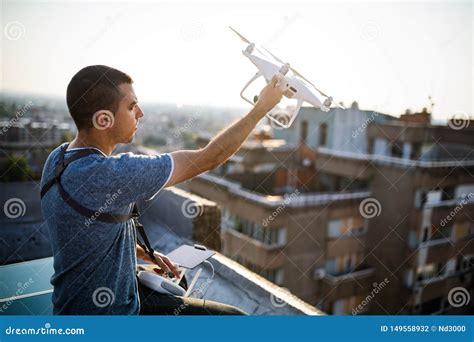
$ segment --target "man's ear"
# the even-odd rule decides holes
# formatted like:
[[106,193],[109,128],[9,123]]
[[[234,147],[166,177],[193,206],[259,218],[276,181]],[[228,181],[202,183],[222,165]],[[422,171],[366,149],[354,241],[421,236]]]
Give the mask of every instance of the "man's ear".
[[115,116],[114,115],[111,111],[107,110],[97,110],[99,111],[95,112],[92,118],[92,122],[94,127],[99,130],[104,130],[110,128],[114,125],[115,120]]

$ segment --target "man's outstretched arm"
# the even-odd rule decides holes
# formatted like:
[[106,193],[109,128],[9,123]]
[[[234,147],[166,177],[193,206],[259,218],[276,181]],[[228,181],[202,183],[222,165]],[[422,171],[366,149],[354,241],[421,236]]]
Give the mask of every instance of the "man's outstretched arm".
[[258,101],[255,106],[248,114],[225,129],[209,142],[204,148],[197,150],[184,150],[171,153],[174,163],[174,170],[168,182],[165,186],[167,187],[175,185],[190,179],[202,173],[212,169],[223,163],[237,151],[258,123],[274,106],[278,104],[282,97],[282,93],[277,84],[278,80],[275,76],[270,83],[261,91]]

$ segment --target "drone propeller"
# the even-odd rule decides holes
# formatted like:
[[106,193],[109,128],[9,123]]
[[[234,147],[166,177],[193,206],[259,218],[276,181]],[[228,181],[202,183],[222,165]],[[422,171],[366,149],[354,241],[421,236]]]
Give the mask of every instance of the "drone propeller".
[[[312,86],[325,97],[329,98],[330,97],[316,87],[313,83],[306,78],[300,73],[297,70],[290,66],[289,68],[291,69],[294,74],[305,81]],[[263,49],[267,52],[277,61],[283,64],[287,64],[285,62],[280,59],[263,46]],[[330,101],[332,102],[332,97]],[[339,106],[342,108],[344,107]]]
[[[342,109],[345,109],[345,107],[344,107],[334,100],[332,96],[329,96],[316,87],[316,86],[302,75],[297,71],[294,68],[290,67],[290,68],[296,76],[300,77],[311,85],[320,93],[328,99],[326,99],[325,103],[326,107],[328,107],[332,104]],[[330,104],[328,105],[326,105],[326,101]]]
[[241,40],[245,42],[246,43],[251,44],[251,42],[238,32],[236,30],[229,26],[229,28],[241,38]]
[[[316,86],[302,75],[300,73],[290,66],[290,68],[296,76],[297,76],[301,78],[318,90],[320,93],[327,97],[329,97],[328,96],[324,94],[316,88]],[[263,47],[275,60],[283,64],[287,64],[285,62],[280,59],[264,47]]]
[[280,63],[285,64],[286,64],[285,62],[280,59],[272,53],[269,50],[262,46],[263,49],[271,56],[277,61]]

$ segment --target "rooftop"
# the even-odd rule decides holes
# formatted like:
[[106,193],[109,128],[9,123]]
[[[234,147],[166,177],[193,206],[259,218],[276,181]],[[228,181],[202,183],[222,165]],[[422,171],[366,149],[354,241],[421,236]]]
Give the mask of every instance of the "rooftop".
[[[15,228],[20,233],[12,238],[13,230],[1,230],[0,237],[2,242],[7,242],[6,248],[1,249],[8,254],[17,254],[15,263],[7,264],[11,259],[3,260],[3,266],[0,266],[0,314],[52,314],[51,298],[52,288],[49,280],[54,271],[49,243],[39,245],[31,242],[31,238],[44,236],[48,233],[37,228],[47,226],[40,220],[24,220],[19,226],[12,218],[2,217],[4,223]],[[164,189],[153,201],[140,203],[144,224],[152,244],[156,249],[166,253],[183,244],[191,245],[197,243],[206,245],[210,248],[218,249],[220,238],[220,210],[214,203],[176,188]],[[201,290],[204,294],[203,298],[235,305],[252,315],[323,315],[321,311],[301,300],[287,291],[221,254],[217,252],[210,260],[216,274],[212,280],[210,267],[204,267],[195,288]],[[2,195],[19,198],[26,196],[33,197],[39,194],[34,182],[25,182],[15,190],[15,183],[11,183],[8,192]],[[194,217],[183,216],[182,209],[185,203],[192,203],[200,208],[199,214]],[[194,269],[188,273],[191,277],[198,269]],[[31,218],[38,218],[33,211]],[[25,235],[15,246],[16,240]]]

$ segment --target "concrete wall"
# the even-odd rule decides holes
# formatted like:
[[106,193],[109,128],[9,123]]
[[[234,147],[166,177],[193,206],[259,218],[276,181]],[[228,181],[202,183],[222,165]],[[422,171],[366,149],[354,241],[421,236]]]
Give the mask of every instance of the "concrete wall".
[[40,196],[39,183],[33,182],[22,182],[0,183],[0,203],[1,207],[0,214],[0,264],[7,264],[51,256],[52,252],[49,240],[49,233],[41,213]]
[[143,223],[147,230],[147,222],[153,222],[157,220],[179,236],[195,241],[217,251],[221,250],[220,243],[220,209],[215,203],[198,196],[188,193],[183,190],[174,187],[162,190],[152,201],[144,201],[138,204],[142,213]]

